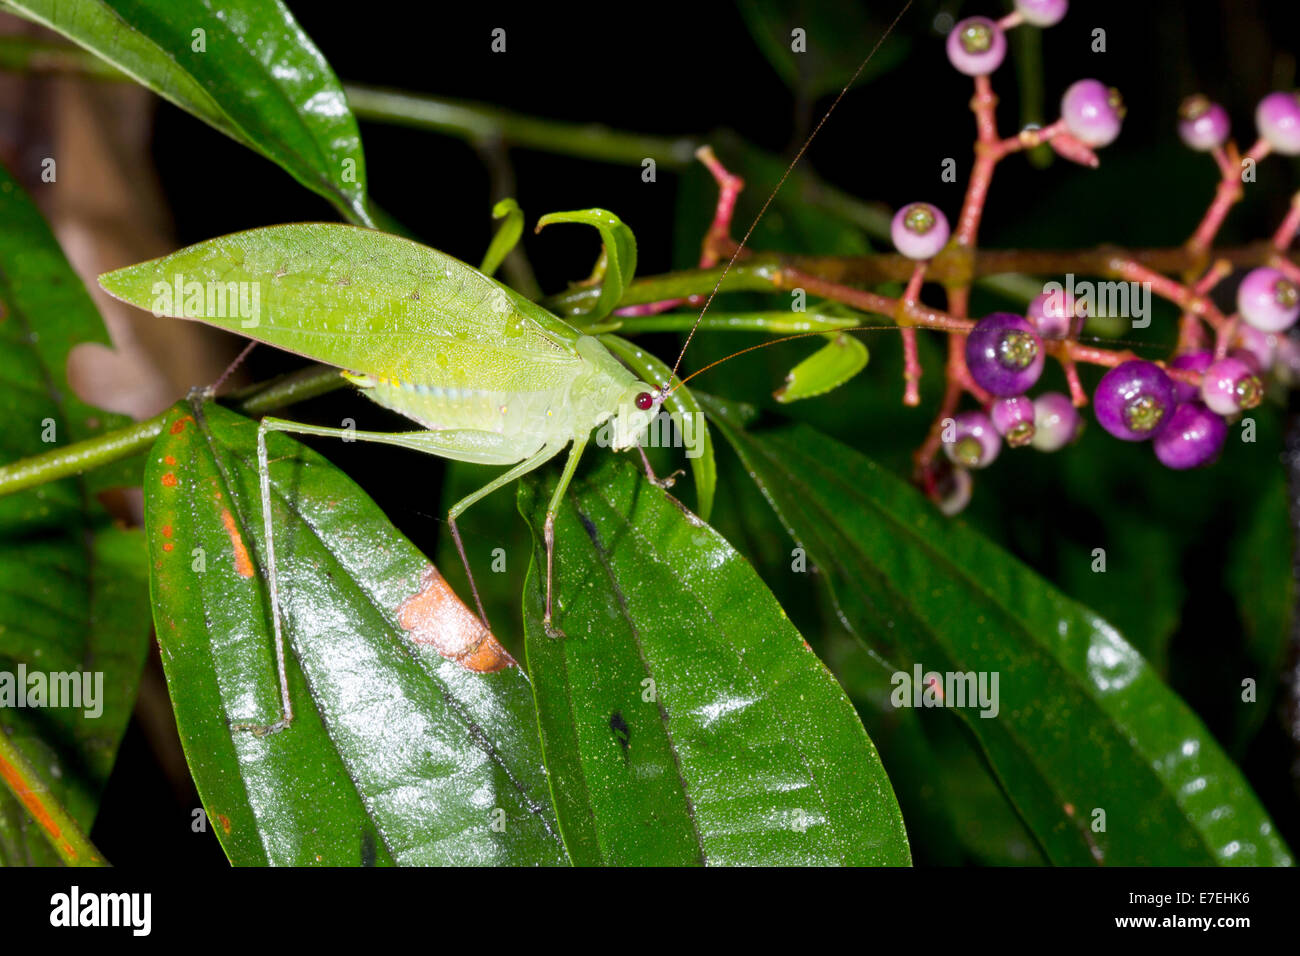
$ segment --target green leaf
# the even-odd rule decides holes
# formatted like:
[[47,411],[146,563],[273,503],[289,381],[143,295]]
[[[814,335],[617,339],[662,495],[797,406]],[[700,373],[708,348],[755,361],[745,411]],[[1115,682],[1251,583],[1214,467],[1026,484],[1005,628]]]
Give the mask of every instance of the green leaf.
[[[1065,864],[1290,864],[1291,856],[1246,781],[1198,719],[1111,626],[963,524],[942,518],[917,491],[857,453],[802,424],[749,432],[735,407],[700,396],[707,411],[738,452],[794,538],[826,576],[846,623],[870,646],[881,648],[904,674],[918,664],[927,672],[999,675],[998,716],[984,719],[977,708],[959,708],[1006,790],[1052,861]],[[1105,812],[1105,832],[1093,831],[1097,810]]]
[[[716,459],[711,436],[703,411],[689,390],[681,385],[668,395],[664,403],[686,448],[686,453],[696,485],[697,511],[701,519],[707,522],[711,514],[717,483]],[[659,359],[630,342],[612,334],[601,335],[601,341],[646,383],[667,385],[672,377],[670,368]]]
[[[96,501],[95,491],[126,472],[120,469],[101,475],[72,477],[0,499],[0,672],[10,675],[64,673],[103,675],[97,705],[103,712],[88,717],[86,707],[22,707],[0,703],[0,729],[41,773],[50,792],[88,832],[132,710],[148,642],[141,534],[114,528],[111,518]],[[97,311],[33,203],[4,170],[0,169],[0,408],[0,461],[7,462],[67,445],[125,421],[81,402],[69,388],[66,371],[69,352],[79,342],[109,343]],[[59,859],[24,808],[0,786],[0,864],[53,865]]]
[[479,268],[484,274],[491,276],[510,252],[514,249],[522,236],[524,224],[524,213],[514,198],[505,198],[494,205],[492,213],[494,219],[506,219],[493,238]]
[[830,341],[815,353],[800,362],[789,372],[783,385],[774,392],[773,398],[780,403],[788,403],[821,395],[839,387],[863,370],[868,363],[869,353],[865,344],[852,334],[841,333],[827,337]]
[[845,863],[906,865],[909,854],[901,815],[884,770],[852,706],[746,561],[714,531],[645,479],[632,463],[605,456],[589,478],[574,483],[555,521],[556,622],[565,636],[549,638],[541,625],[545,560],[540,531],[551,489],[535,479],[523,482],[519,504],[534,529],[535,549],[525,593],[525,638],[551,787],[566,846],[576,864],[632,865]]
[[219,10],[202,0],[0,0],[0,6],[52,29],[108,61],[154,92],[281,166],[299,182],[329,200],[350,222],[373,227],[366,192],[366,171],[359,131],[338,79],[323,56],[280,0],[223,0]]
[[[739,5],[745,22],[758,46],[773,67],[791,89],[808,99],[839,91],[851,78],[890,22],[867,13],[862,6],[845,4],[833,5],[797,0],[745,0]],[[906,57],[911,42],[906,37],[895,32],[881,46],[856,79],[865,82],[900,65]],[[804,50],[794,49],[796,29],[803,31]]]
[[231,723],[269,721],[279,714],[256,463],[256,423],[210,403],[200,409],[176,405],[151,455],[145,485],[155,624],[183,746],[209,818],[231,861],[237,864],[557,864],[567,862],[547,793],[528,679],[456,597],[443,588],[437,572],[355,485],[323,458],[279,432],[268,440],[279,585],[288,644],[287,666],[296,719],[288,729],[262,738],[230,728]]
[[624,289],[631,283],[635,275],[637,260],[637,249],[634,234],[617,216],[603,209],[594,208],[580,211],[552,213],[539,218],[536,228],[536,232],[553,223],[581,223],[591,225],[599,231],[603,244],[603,257],[605,261],[604,277],[599,298],[585,317],[589,322],[598,320],[610,314],[622,297]]

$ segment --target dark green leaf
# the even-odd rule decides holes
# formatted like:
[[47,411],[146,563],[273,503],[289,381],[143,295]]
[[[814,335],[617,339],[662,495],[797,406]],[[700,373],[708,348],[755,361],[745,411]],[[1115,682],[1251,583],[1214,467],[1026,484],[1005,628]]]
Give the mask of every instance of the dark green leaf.
[[[1289,864],[1292,858],[1246,781],[1195,716],[1112,627],[964,525],[942,518],[917,491],[855,452],[805,426],[786,426],[756,433],[744,429],[737,408],[701,396],[702,403],[741,456],[789,530],[826,576],[846,621],[864,641],[885,651],[902,674],[919,665],[927,672],[999,675],[998,715],[986,720],[977,708],[959,708],[1017,807],[1053,862],[1072,864]],[[1097,810],[1105,813],[1105,831],[1099,830]]]
[[[60,672],[102,674],[101,713],[87,717],[87,707],[0,707],[0,733],[8,733],[31,763],[46,776],[45,783],[85,831],[89,830],[133,707],[148,640],[143,542],[139,533],[116,529],[93,495],[110,476],[82,476],[51,483],[18,495],[0,498],[0,672],[10,675]],[[9,462],[75,442],[124,421],[81,402],[70,390],[65,369],[71,347],[81,342],[109,343],[99,315],[36,208],[4,170],[0,169],[0,402],[0,461]],[[0,786],[0,863],[54,864],[58,859],[24,808]]]
[[548,637],[541,625],[545,560],[540,531],[550,490],[534,479],[521,487],[520,508],[532,523],[537,543],[525,593],[526,647],[552,789],[567,848],[576,864],[907,864],[909,855],[901,816],[884,770],[849,701],[750,567],[719,535],[642,477],[635,465],[606,455],[588,479],[574,484],[556,519],[556,622],[565,636]]
[[302,184],[331,201],[350,222],[374,226],[368,208],[365,164],[357,125],[338,80],[325,59],[280,0],[223,0],[219,10],[202,0],[2,0],[0,6],[53,29],[106,60],[155,92],[281,166]]
[[552,213],[539,218],[536,228],[537,233],[552,223],[583,223],[593,226],[599,231],[603,244],[604,276],[598,301],[584,317],[587,322],[594,322],[610,314],[622,297],[624,290],[634,279],[637,262],[637,249],[634,234],[617,216],[603,209],[594,208],[586,210]]
[[[745,21],[757,45],[790,88],[808,100],[839,90],[847,83],[884,32],[889,22],[866,13],[863,6],[844,4],[830,5],[799,0],[743,0],[740,6]],[[905,36],[895,34],[886,39],[859,76],[857,82],[865,82],[899,65],[906,57],[910,44]],[[796,49],[796,30],[802,31],[802,49]]]
[[268,440],[280,592],[289,644],[288,670],[296,717],[290,728],[262,738],[230,728],[230,723],[270,721],[279,714],[257,476],[256,423],[212,404],[200,412],[183,404],[175,408],[151,456],[145,486],[156,626],[182,743],[215,831],[232,862],[285,864],[430,863],[529,864],[566,862],[547,792],[527,678],[443,584],[436,571],[353,483],[320,456],[279,433]]

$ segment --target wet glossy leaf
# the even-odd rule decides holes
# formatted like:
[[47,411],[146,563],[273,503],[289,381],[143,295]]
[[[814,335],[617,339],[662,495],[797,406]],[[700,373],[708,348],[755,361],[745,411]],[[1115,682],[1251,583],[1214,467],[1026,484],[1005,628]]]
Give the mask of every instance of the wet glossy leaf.
[[151,454],[145,484],[155,622],[182,743],[213,828],[232,862],[286,864],[430,863],[525,864],[566,862],[546,790],[528,680],[448,589],[426,560],[351,481],[317,454],[280,434],[268,441],[281,598],[290,645],[288,670],[296,717],[289,729],[262,738],[230,728],[232,722],[267,722],[280,714],[264,570],[265,555],[256,471],[256,423],[214,405],[197,409],[177,405]]
[[998,675],[997,716],[982,718],[978,707],[959,708],[1014,802],[1053,862],[1072,864],[1288,864],[1292,858],[1249,786],[1198,719],[1111,626],[974,532],[939,515],[918,492],[856,452],[801,424],[750,432],[736,407],[701,397],[702,404],[741,456],[792,535],[826,576],[847,624],[870,646],[880,648],[901,671]]
[[492,215],[494,219],[506,219],[493,236],[479,270],[488,276],[493,275],[502,262],[518,243],[523,233],[524,215],[522,210],[513,198],[504,198],[493,207]]
[[[95,490],[125,470],[105,474],[70,478],[0,499],[0,672],[7,674],[89,673],[102,679],[96,708],[0,706],[0,733],[9,733],[55,796],[88,832],[132,710],[148,640],[142,537],[117,528],[95,498]],[[0,417],[0,462],[8,463],[83,439],[123,420],[82,403],[69,388],[65,369],[70,349],[79,342],[109,343],[99,315],[36,208],[4,170],[0,169]],[[54,864],[59,860],[24,808],[0,785],[0,864]]]
[[590,322],[600,319],[611,313],[623,295],[623,291],[635,276],[637,261],[637,249],[634,234],[617,216],[605,210],[595,208],[586,210],[547,214],[539,219],[536,228],[537,233],[548,225],[556,223],[585,223],[599,230],[603,245],[604,274],[599,299],[583,319]]
[[813,863],[907,864],[909,856],[901,815],[880,761],[849,701],[747,563],[718,534],[645,479],[632,463],[604,455],[589,477],[574,484],[556,520],[556,620],[565,636],[549,637],[541,625],[545,559],[540,532],[551,487],[527,480],[520,491],[520,508],[534,527],[535,549],[525,594],[526,646],[553,795],[567,846],[575,863],[676,865]]
[[328,199],[352,222],[373,226],[367,206],[365,165],[358,128],[338,80],[326,60],[280,0],[223,0],[219,10],[201,0],[3,0],[0,6],[53,29],[111,63],[168,100],[280,165],[302,184]]
[[865,368],[869,358],[868,348],[855,336],[846,332],[829,337],[828,343],[799,363],[787,374],[785,383],[772,395],[778,402],[787,403],[822,395],[842,385]]
[[[688,388],[682,386],[673,391],[664,402],[682,442],[695,481],[697,512],[706,523],[711,514],[717,483],[716,460],[711,435],[703,412]],[[601,341],[645,382],[658,385],[667,384],[672,377],[671,370],[665,363],[631,342],[611,334],[601,335]]]

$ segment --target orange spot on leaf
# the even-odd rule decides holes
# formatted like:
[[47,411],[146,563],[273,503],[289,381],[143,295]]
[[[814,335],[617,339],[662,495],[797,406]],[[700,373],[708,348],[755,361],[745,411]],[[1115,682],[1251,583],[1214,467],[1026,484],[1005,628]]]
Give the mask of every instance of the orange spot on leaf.
[[238,527],[232,514],[228,509],[223,509],[221,519],[225,528],[231,539],[234,550],[235,566],[238,573],[244,577],[252,577],[254,573],[254,568],[248,551],[244,543]]
[[161,479],[161,484],[166,487],[175,487],[178,483],[176,476],[173,472],[166,472]]
[[172,537],[173,533],[173,529],[171,525],[164,525],[161,530],[164,537],[168,538]]
[[218,814],[218,820],[224,832],[228,835],[231,831],[231,823],[228,817],[223,814]]
[[170,434],[179,434],[183,433],[186,427],[186,423],[194,421],[193,417],[188,415],[176,420],[172,425],[170,429]]
[[171,542],[163,542],[162,548],[164,552],[170,552],[174,550],[174,544]]
[[455,661],[475,673],[491,673],[516,665],[515,661],[477,616],[460,600],[435,567],[431,565],[422,573],[420,590],[404,600],[397,610],[398,621],[417,644],[431,645],[442,657]]
[[175,457],[171,455],[166,455],[164,458],[164,463],[170,466],[174,465],[178,462]]

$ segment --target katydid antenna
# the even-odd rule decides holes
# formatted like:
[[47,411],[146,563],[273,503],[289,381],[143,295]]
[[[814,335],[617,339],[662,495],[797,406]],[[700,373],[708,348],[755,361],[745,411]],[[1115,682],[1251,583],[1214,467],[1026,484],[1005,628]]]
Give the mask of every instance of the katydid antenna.
[[[669,382],[676,376],[684,355],[727,274],[738,258],[745,245],[777,194],[822,127],[877,52],[912,5],[912,0],[907,0],[901,11],[897,14],[845,85],[794,156],[727,262],[695,321],[671,370]],[[664,396],[672,393],[680,384],[669,388],[666,382],[661,391]],[[748,349],[735,354],[744,354]]]

